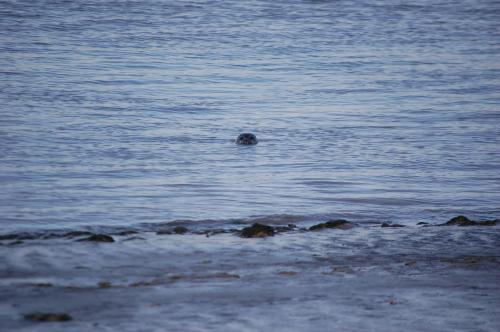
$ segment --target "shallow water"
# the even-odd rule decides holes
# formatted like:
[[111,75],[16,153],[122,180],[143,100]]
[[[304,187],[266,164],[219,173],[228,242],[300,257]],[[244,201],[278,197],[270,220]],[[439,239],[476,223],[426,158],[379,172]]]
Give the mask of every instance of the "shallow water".
[[[267,238],[245,239],[229,234],[221,234],[208,237],[194,234],[180,235],[157,235],[149,233],[115,236],[116,243],[77,242],[69,239],[38,240],[10,245],[0,245],[0,330],[11,331],[123,331],[330,331],[334,330],[349,331],[497,331],[500,326],[500,272],[500,227],[422,227],[386,228],[364,225],[347,230],[326,230],[318,232],[293,231]],[[43,323],[27,321],[23,316],[35,312],[66,313],[74,319],[69,322]]]
[[[476,218],[494,218],[500,215],[500,125],[500,5],[497,1],[420,2],[417,6],[388,1],[141,1],[0,1],[0,210],[2,233],[46,228],[78,228],[90,225],[124,226],[184,219],[198,220],[286,214],[312,220],[343,216],[357,221],[388,220],[402,223],[443,220],[460,213]],[[238,147],[231,141],[241,132],[254,132],[260,140],[258,146]]]

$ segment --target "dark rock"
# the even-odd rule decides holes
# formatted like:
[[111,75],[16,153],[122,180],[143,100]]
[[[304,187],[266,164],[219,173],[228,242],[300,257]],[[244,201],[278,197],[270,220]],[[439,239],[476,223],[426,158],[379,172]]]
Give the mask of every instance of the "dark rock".
[[69,314],[63,313],[32,313],[24,315],[24,318],[31,321],[40,322],[61,322],[68,321],[72,320],[72,318]]
[[102,289],[104,289],[111,288],[112,286],[111,282],[107,281],[102,281],[98,283],[98,287]]
[[418,222],[417,225],[427,225],[430,223],[424,222]]
[[297,226],[293,224],[289,224],[286,226],[278,226],[274,228],[275,232],[281,233],[282,232],[287,232],[295,230],[297,227]]
[[220,272],[222,273],[206,274],[183,275],[182,274],[176,275],[172,275],[169,277],[169,281],[171,282],[184,281],[182,280],[189,281],[207,280],[214,279],[222,279],[227,280],[240,279],[240,276],[238,274],[234,274],[225,272]]
[[309,229],[311,231],[321,230],[327,228],[335,228],[345,230],[355,227],[353,226],[355,225],[348,221],[344,220],[332,220],[326,222],[311,226]]
[[171,230],[160,230],[155,233],[158,235],[169,235],[173,234],[173,231]]
[[89,237],[81,240],[79,241],[83,241],[100,242],[104,242],[108,243],[115,242],[113,238],[111,236],[103,234],[94,234]]
[[47,283],[36,283],[34,286],[42,288],[48,288],[53,287],[53,284],[49,282],[45,282]]
[[493,226],[497,225],[500,221],[499,219],[495,219],[497,220],[489,220],[478,222],[477,223],[482,226]]
[[86,236],[93,235],[93,233],[86,231],[71,231],[69,232],[68,232],[63,235],[64,237],[68,237],[72,238],[73,237]]
[[476,225],[476,222],[473,221],[464,216],[460,215],[451,219],[444,224],[441,225],[445,225],[449,226],[453,225],[464,226],[469,226]]
[[182,226],[176,226],[176,227],[168,229],[160,230],[155,233],[158,235],[166,235],[179,234],[183,234],[189,231],[188,230],[186,227]]
[[274,228],[273,227],[257,223],[254,223],[252,226],[241,229],[240,236],[246,238],[265,237],[270,236],[274,236],[275,232]]
[[18,234],[14,234],[0,235],[0,240],[33,240],[39,238],[40,236],[36,234],[24,233],[20,233]]
[[189,231],[188,230],[186,227],[182,226],[176,226],[173,230],[174,233],[177,234],[183,234]]
[[385,228],[388,227],[394,228],[401,227],[405,227],[404,225],[396,224],[383,223],[382,222],[381,227]]
[[17,234],[7,234],[5,235],[0,235],[0,241],[7,240],[13,240],[18,239]]
[[41,238],[41,239],[46,240],[54,239],[63,237],[64,235],[65,234],[55,233],[50,233],[43,235]]
[[241,145],[255,145],[259,142],[258,141],[255,135],[251,133],[243,133],[239,135],[236,140],[236,144]]

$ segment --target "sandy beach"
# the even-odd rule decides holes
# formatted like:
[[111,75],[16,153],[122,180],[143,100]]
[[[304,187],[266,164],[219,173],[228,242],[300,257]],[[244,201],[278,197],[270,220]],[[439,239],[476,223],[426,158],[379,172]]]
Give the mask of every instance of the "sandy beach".
[[[189,231],[183,234],[158,234],[151,232],[123,235],[113,235],[114,243],[82,241],[84,236],[19,241],[3,240],[0,249],[0,316],[3,331],[312,331],[497,331],[500,326],[500,248],[500,229],[496,226],[429,226],[385,227],[375,223],[359,225],[348,229],[327,229],[308,231],[305,225],[264,238],[242,238],[233,232],[210,235],[197,234]],[[44,322],[39,314],[66,314],[70,320],[57,322]]]

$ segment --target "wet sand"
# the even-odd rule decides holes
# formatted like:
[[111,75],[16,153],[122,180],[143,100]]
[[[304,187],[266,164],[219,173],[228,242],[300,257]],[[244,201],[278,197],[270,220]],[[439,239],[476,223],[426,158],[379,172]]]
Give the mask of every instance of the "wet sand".
[[[3,331],[287,331],[498,331],[500,327],[500,232],[499,226],[443,227],[433,226],[383,227],[376,225],[361,225],[348,229],[324,229],[320,231],[307,231],[299,224],[297,229],[262,238],[242,238],[230,232],[208,236],[193,233],[162,235],[151,232],[113,236],[115,243],[79,241],[75,238],[36,239],[22,242],[2,241],[0,247],[0,320]],[[36,313],[57,313],[70,315],[71,320],[56,322],[41,322],[24,316]]]

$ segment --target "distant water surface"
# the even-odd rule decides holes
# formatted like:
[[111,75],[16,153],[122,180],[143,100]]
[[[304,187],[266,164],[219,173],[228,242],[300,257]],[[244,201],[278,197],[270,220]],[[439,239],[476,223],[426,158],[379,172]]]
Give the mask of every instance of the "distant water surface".
[[[184,219],[223,219],[282,214],[308,216],[312,219],[343,216],[354,220],[431,221],[446,219],[460,213],[476,218],[500,217],[500,3],[496,1],[421,1],[413,6],[400,1],[203,1],[74,1],[0,1],[0,210],[1,232],[94,225],[132,225]],[[241,132],[254,132],[260,140],[258,146],[240,147],[231,141]]]

